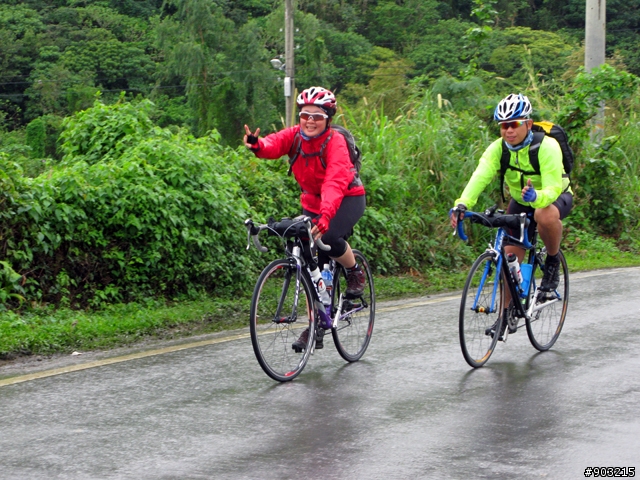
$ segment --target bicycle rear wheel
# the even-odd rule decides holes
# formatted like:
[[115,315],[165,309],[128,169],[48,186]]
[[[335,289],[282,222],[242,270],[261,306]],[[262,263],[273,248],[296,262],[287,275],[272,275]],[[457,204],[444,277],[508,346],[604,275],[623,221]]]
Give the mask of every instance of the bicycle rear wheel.
[[[335,346],[340,355],[348,362],[355,362],[363,356],[370,342],[374,324],[375,314],[375,293],[372,273],[367,261],[361,252],[353,250],[354,255],[366,277],[366,282],[363,296],[356,298],[345,298],[343,302],[337,325],[331,331]],[[345,293],[347,288],[346,275],[345,269],[340,267],[334,281],[335,297],[337,303],[341,293],[346,297]]]
[[291,346],[300,336],[305,329],[315,333],[315,312],[313,308],[313,291],[308,279],[302,274],[298,275],[296,263],[281,258],[272,262],[265,268],[259,277],[253,293],[250,314],[250,328],[252,345],[257,359],[266,374],[275,380],[282,382],[290,381],[300,374],[308,361],[315,339],[315,334],[307,335],[306,346],[301,353],[296,353]]
[[[461,349],[464,357],[468,364],[475,368],[483,366],[492,354],[498,339],[499,335],[495,334],[492,336],[487,333],[499,317],[502,308],[504,287],[502,276],[497,270],[497,264],[491,253],[485,252],[477,258],[472,266],[466,281],[462,295],[459,318],[459,334]],[[500,331],[500,323],[495,330]],[[499,283],[495,285],[496,278]]]
[[[557,340],[563,327],[568,305],[569,295],[569,277],[567,264],[563,254],[559,251],[560,267],[560,282],[558,287],[555,292],[555,298],[544,302],[536,306],[541,308],[534,312],[526,321],[527,334],[533,347],[540,351],[545,351],[550,349]],[[540,286],[543,274],[544,261],[546,256],[546,251],[543,251],[537,254],[536,266],[534,269],[531,290],[531,295],[535,295],[535,288]],[[536,301],[533,296],[530,301]]]

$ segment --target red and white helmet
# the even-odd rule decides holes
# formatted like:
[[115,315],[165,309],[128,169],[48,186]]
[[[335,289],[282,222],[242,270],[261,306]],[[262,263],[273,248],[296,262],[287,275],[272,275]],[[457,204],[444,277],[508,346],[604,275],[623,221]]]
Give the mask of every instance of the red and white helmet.
[[321,87],[311,87],[304,90],[297,96],[297,104],[299,108],[305,105],[315,105],[322,108],[331,116],[335,114],[337,104],[335,96],[331,91]]

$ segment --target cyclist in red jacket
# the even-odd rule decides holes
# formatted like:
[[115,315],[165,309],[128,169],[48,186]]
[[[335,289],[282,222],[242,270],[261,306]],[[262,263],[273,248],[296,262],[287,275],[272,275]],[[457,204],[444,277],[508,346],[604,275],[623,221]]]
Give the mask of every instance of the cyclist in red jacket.
[[[312,232],[315,238],[321,237],[323,242],[331,247],[330,256],[347,270],[347,294],[357,296],[364,294],[365,275],[356,261],[351,248],[346,239],[366,209],[365,190],[350,157],[347,143],[343,135],[330,129],[332,118],[335,114],[337,103],[333,93],[321,87],[310,87],[298,95],[297,100],[300,124],[259,139],[260,128],[254,132],[245,124],[244,144],[259,158],[276,159],[291,153],[297,133],[301,139],[301,151],[292,167],[292,173],[302,189],[300,198],[304,214],[313,218],[314,226]],[[325,141],[323,159],[319,154]],[[324,254],[320,252],[320,261]]]

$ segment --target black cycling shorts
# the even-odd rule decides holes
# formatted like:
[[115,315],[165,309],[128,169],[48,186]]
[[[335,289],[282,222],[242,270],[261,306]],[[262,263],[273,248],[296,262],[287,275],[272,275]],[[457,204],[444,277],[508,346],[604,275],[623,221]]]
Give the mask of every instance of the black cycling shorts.
[[[365,195],[357,196],[344,196],[335,216],[330,221],[328,230],[322,237],[322,242],[332,247],[328,255],[333,258],[337,258],[343,255],[347,249],[346,239],[352,234],[353,228],[357,222],[363,215],[366,205]],[[303,214],[315,218],[320,214],[303,209]],[[318,251],[324,264],[328,261],[324,255],[324,252]],[[319,267],[322,268],[322,262]]]
[[[573,195],[569,192],[564,192],[552,203],[559,211],[561,220],[568,216],[573,206]],[[528,205],[523,205],[517,202],[512,198],[506,212],[510,214],[529,213],[534,213],[535,208]],[[529,228],[529,236],[530,240],[532,235],[536,226],[536,221],[532,218]],[[510,235],[518,237],[519,233],[516,236],[512,231]]]

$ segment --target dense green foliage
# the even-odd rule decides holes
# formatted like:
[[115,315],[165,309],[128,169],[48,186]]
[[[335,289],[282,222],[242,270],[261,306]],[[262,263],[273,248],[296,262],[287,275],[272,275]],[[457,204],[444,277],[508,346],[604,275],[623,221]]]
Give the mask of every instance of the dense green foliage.
[[[298,214],[298,190],[283,161],[259,161],[239,145],[245,123],[269,133],[283,126],[282,73],[271,68],[268,60],[284,53],[282,0],[175,0],[0,1],[0,210],[0,299],[6,307],[49,304],[83,308],[155,298],[195,298],[203,292],[230,297],[250,287],[252,276],[267,260],[254,250],[246,251],[242,220]],[[338,121],[353,130],[363,151],[368,207],[352,241],[370,257],[377,274],[437,272],[469,261],[486,232],[473,230],[471,248],[452,240],[445,215],[474,168],[478,157],[497,133],[489,118],[498,99],[512,91],[524,91],[533,101],[538,117],[558,121],[568,130],[578,159],[572,179],[577,202],[566,224],[566,249],[579,248],[580,239],[592,234],[610,236],[619,248],[637,251],[640,210],[638,110],[637,3],[610,2],[608,52],[612,63],[587,75],[580,70],[584,1],[508,2],[504,0],[298,1],[295,14],[296,84],[300,87],[320,84],[336,90],[340,105]],[[590,141],[591,123],[602,101],[607,105],[606,132],[602,140]],[[498,198],[497,186],[483,195],[481,206]]]
[[[283,22],[284,8],[282,0],[141,0],[55,0],[0,0],[0,130],[21,128],[41,115],[65,116],[91,106],[98,90],[107,104],[117,100],[122,90],[132,97],[140,95],[155,101],[160,126],[188,126],[196,136],[217,128],[225,143],[236,146],[244,122],[259,126],[265,131],[282,123],[282,73],[272,69],[268,60],[284,54]],[[526,64],[547,81],[564,75],[568,58],[579,53],[584,33],[585,1],[447,0],[370,1],[298,0],[295,13],[296,85],[322,84],[345,94],[345,100],[384,93],[388,111],[401,107],[393,97],[399,83],[384,81],[394,76],[401,83],[414,78],[430,84],[443,75],[463,79],[469,75],[482,77],[489,89],[505,92],[528,81],[521,67]],[[634,74],[640,74],[637,58],[640,42],[638,1],[615,0],[607,3],[608,54]]]
[[142,296],[188,294],[199,290],[216,291],[244,282],[245,259],[224,255],[244,239],[235,222],[248,213],[227,152],[219,144],[219,137],[216,133],[196,139],[184,131],[173,133],[153,126],[146,112],[151,105],[145,101],[138,104],[120,103],[108,106],[99,103],[67,120],[62,138],[63,160],[35,179],[25,179],[17,168],[10,170],[15,191],[15,203],[5,212],[11,232],[3,238],[2,249],[5,257],[21,272],[29,272],[25,288],[29,297],[50,301],[82,305],[105,301],[127,301]]
[[[296,185],[286,173],[286,162],[256,160],[246,149],[224,146],[217,131],[197,139],[184,128],[175,131],[153,125],[154,105],[146,100],[131,103],[123,100],[109,106],[97,100],[93,107],[65,119],[60,137],[61,159],[33,178],[25,177],[20,166],[3,153],[2,255],[24,277],[14,277],[13,285],[31,300],[73,306],[95,306],[161,296],[168,298],[193,298],[204,292],[228,295],[249,288],[251,275],[266,261],[253,250],[245,252],[242,222],[248,215],[262,221],[270,216],[293,215],[299,210]],[[474,252],[451,238],[445,214],[475,166],[476,160],[495,134],[474,111],[453,110],[429,91],[417,90],[403,113],[392,120],[377,109],[342,109],[338,120],[352,128],[366,157],[362,173],[368,196],[368,207],[352,241],[371,256],[373,267],[379,274],[447,268],[470,261]],[[632,160],[640,146],[640,137],[635,133],[638,103],[627,100],[637,89],[637,78],[607,67],[590,75],[579,74],[558,111],[574,135],[574,146],[580,160],[573,174],[576,197],[575,213],[567,220],[568,232],[585,229],[615,235],[626,248],[637,248],[639,182],[637,162]],[[588,122],[601,100],[609,102],[621,120],[601,145],[587,142]],[[486,205],[499,196],[495,190],[486,192],[482,202]]]

